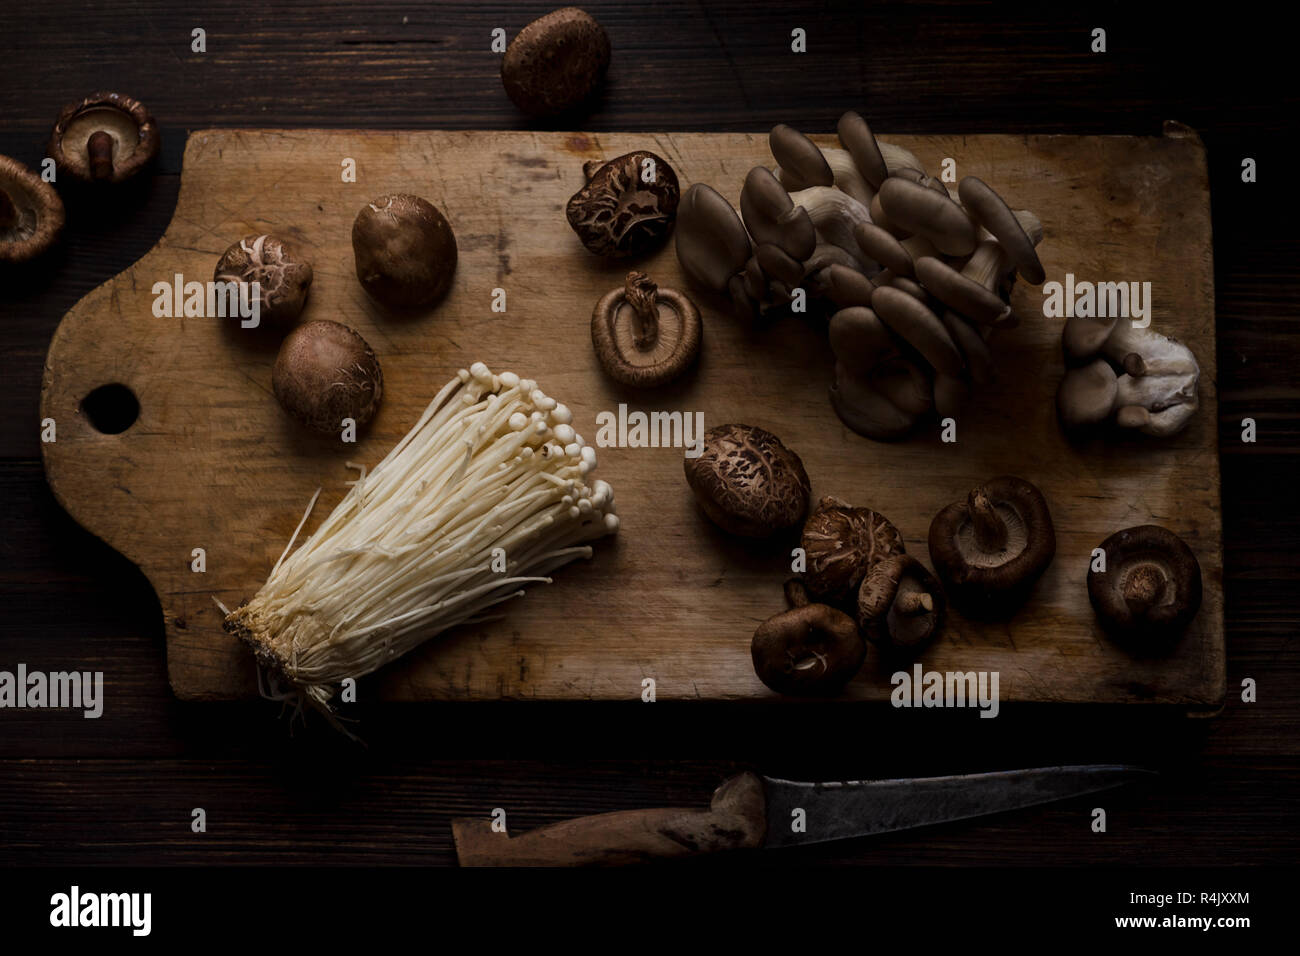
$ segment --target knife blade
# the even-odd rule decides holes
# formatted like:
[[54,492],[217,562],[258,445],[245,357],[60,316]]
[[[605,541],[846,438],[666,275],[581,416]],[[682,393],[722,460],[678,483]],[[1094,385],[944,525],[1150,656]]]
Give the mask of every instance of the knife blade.
[[806,783],[743,773],[729,778],[716,790],[708,810],[670,808],[621,811],[576,818],[512,836],[481,818],[457,818],[452,824],[459,862],[465,866],[514,866],[617,865],[733,849],[786,847],[858,837],[979,817],[1106,790],[1155,775],[1153,771],[1126,765],[1071,765],[974,774],[867,781]]

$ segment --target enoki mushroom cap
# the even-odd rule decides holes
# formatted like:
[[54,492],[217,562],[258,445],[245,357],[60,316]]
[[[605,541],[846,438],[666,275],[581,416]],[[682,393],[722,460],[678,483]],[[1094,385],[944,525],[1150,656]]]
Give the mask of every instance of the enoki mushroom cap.
[[[313,704],[326,710],[333,689],[343,678],[364,676],[457,624],[479,620],[486,609],[523,593],[523,585],[549,582],[551,571],[592,553],[589,542],[618,530],[613,491],[607,483],[585,477],[595,468],[595,452],[572,430],[572,413],[530,380],[506,371],[496,376],[481,362],[463,370],[438,393],[406,436],[359,481],[296,552],[297,530],[255,597],[226,617],[225,628],[254,647],[260,661],[291,682]],[[316,498],[297,528],[303,529]],[[505,571],[495,564],[504,556]]]
[[1163,649],[1164,643],[1182,634],[1199,609],[1202,598],[1202,579],[1199,563],[1190,548],[1178,535],[1160,526],[1146,525],[1125,529],[1108,537],[1100,546],[1105,556],[1105,571],[1098,571],[1090,564],[1088,579],[1089,598],[1103,626],[1111,633],[1150,649]]
[[932,522],[929,533],[930,556],[939,575],[957,603],[973,612],[1005,612],[1021,602],[1055,556],[1055,533],[1045,498],[1033,484],[1014,476],[1000,476],[973,490],[966,499],[943,508]]

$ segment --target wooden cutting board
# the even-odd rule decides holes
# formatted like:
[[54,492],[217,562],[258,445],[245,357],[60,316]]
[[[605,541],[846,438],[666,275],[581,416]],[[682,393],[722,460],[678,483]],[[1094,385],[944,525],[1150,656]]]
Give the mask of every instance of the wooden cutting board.
[[[942,442],[936,425],[899,444],[876,444],[843,428],[826,399],[833,365],[822,327],[809,318],[747,329],[705,297],[705,353],[693,379],[649,398],[631,396],[602,376],[591,352],[588,317],[597,297],[620,283],[627,265],[601,262],[584,251],[564,221],[563,204],[580,185],[582,162],[647,147],[669,160],[684,183],[711,183],[735,203],[746,171],[770,160],[764,134],[255,130],[210,130],[190,135],[175,218],[155,249],[71,309],[53,337],[44,372],[41,415],[56,420],[57,442],[43,445],[48,479],[59,501],[79,522],[141,567],[158,594],[165,619],[170,680],[182,699],[223,699],[256,693],[251,655],[223,631],[214,596],[232,607],[258,590],[318,485],[325,489],[306,532],[329,512],[356,474],[344,462],[374,463],[404,434],[441,385],[472,360],[525,374],[574,409],[577,430],[593,442],[596,414],[629,401],[634,409],[703,411],[708,425],[740,420],[771,429],[803,457],[815,490],[880,510],[902,530],[909,551],[928,561],[925,539],[932,515],[985,478],[1010,471],[1038,483],[1051,503],[1059,551],[1030,604],[1009,623],[973,624],[956,615],[922,663],[940,671],[997,670],[1003,700],[1157,702],[1212,709],[1225,693],[1223,591],[1211,228],[1204,147],[1194,133],[1172,124],[1163,137],[977,136],[884,137],[913,150],[933,173],[946,156],[1045,222],[1041,257],[1050,278],[1152,281],[1155,328],[1188,342],[1202,364],[1201,409],[1189,429],[1171,440],[1134,439],[1072,447],[1054,420],[1053,396],[1062,371],[1058,321],[1043,318],[1040,290],[1018,286],[1012,302],[1023,324],[995,341],[1001,377],[972,400],[953,445]],[[614,485],[623,531],[598,546],[594,560],[560,570],[554,581],[505,606],[505,619],[449,633],[377,675],[362,692],[391,699],[636,699],[651,676],[659,699],[772,698],[753,673],[748,646],[756,624],[781,609],[791,542],[766,546],[727,538],[698,513],[683,478],[680,449],[599,449],[599,475]],[[314,262],[315,280],[303,319],[331,318],[354,326],[379,353],[386,380],[384,403],[367,436],[354,447],[307,437],[282,414],[269,389],[276,340],[237,330],[229,320],[154,317],[152,287],[178,274],[205,282],[224,248],[246,234],[266,231],[296,240]],[[1101,635],[1086,597],[1089,552],[1115,529],[1150,522],[1168,526],[1188,540],[1204,568],[1205,605],[1174,655],[1137,662]],[[370,302],[354,276],[351,222],[365,201],[393,190],[418,193],[444,210],[458,237],[460,261],[451,295],[428,315],[394,319]],[[139,400],[139,419],[121,434],[99,434],[80,407],[84,396],[109,382],[127,386]],[[866,701],[889,697],[889,677],[871,660],[845,695]],[[685,287],[670,244],[639,264],[663,285]],[[507,313],[490,310],[495,287],[507,290]],[[342,182],[343,160],[356,160],[357,182]],[[206,553],[206,572],[190,570],[195,547]]]

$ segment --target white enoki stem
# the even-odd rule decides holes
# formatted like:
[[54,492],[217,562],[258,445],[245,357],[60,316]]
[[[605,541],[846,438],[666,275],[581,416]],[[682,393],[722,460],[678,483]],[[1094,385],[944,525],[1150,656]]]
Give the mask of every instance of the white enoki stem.
[[443,388],[407,435],[375,467],[350,484],[351,490],[301,547],[290,553],[320,494],[319,489],[266,582],[249,603],[229,616],[284,663],[283,671],[307,701],[326,710],[337,683],[363,676],[459,623],[485,620],[485,609],[523,593],[520,585],[550,581],[550,572],[593,551],[585,543],[618,530],[612,488],[601,480],[587,485],[585,477],[595,466],[595,454],[572,429],[570,411],[544,394],[534,382],[509,373],[494,375],[478,362]]

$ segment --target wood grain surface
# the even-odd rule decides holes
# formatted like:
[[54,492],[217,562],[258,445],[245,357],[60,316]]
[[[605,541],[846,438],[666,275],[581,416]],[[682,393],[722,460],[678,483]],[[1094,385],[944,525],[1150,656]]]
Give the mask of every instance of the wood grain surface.
[[[1040,290],[1022,285],[1013,300],[1022,325],[994,339],[998,381],[978,392],[957,423],[957,442],[941,442],[937,421],[906,442],[873,443],[841,425],[825,397],[833,364],[820,315],[746,326],[719,307],[707,310],[705,355],[688,381],[662,393],[632,393],[605,378],[590,349],[589,308],[630,266],[587,255],[562,219],[563,202],[580,186],[582,163],[648,147],[667,159],[686,182],[712,183],[735,203],[747,169],[769,158],[764,136],[690,133],[383,132],[216,130],[191,135],[175,217],[155,250],[77,305],[59,326],[47,359],[41,415],[60,423],[59,441],[45,445],[47,473],[56,495],[75,518],[141,567],[158,592],[166,622],[170,684],[182,698],[216,699],[257,692],[250,654],[222,625],[214,596],[231,608],[258,589],[319,485],[326,491],[303,533],[310,532],[346,491],[346,460],[373,464],[404,434],[442,383],[476,360],[532,378],[573,409],[577,431],[594,441],[597,413],[620,408],[703,413],[706,426],[741,420],[773,430],[802,456],[818,496],[830,493],[889,515],[920,557],[932,515],[984,479],[1012,471],[1040,485],[1052,506],[1059,554],[1030,603],[1012,621],[976,623],[953,614],[942,640],[922,657],[927,670],[999,672],[1002,700],[1217,704],[1223,693],[1223,630],[1211,241],[1203,149],[1196,137],[902,137],[932,171],[948,156],[1044,220],[1042,258],[1051,279],[1150,281],[1154,290],[1153,327],[1187,342],[1202,362],[1202,408],[1192,426],[1172,440],[1065,441],[1054,419],[1061,321],[1043,318]],[[789,566],[790,539],[760,544],[729,539],[701,517],[684,482],[679,448],[601,448],[598,474],[614,486],[623,528],[595,556],[505,607],[505,619],[452,631],[383,671],[381,693],[387,699],[637,699],[648,676],[660,697],[719,699],[772,696],[753,673],[748,639],[759,622],[781,608],[780,583]],[[155,283],[207,278],[227,244],[265,230],[299,243],[316,268],[305,320],[331,318],[354,326],[375,347],[385,370],[385,405],[358,445],[304,437],[270,397],[270,370],[279,336],[221,319],[155,316]],[[1102,636],[1083,582],[1092,549],[1119,528],[1150,523],[1171,526],[1198,552],[1207,586],[1203,608],[1174,655],[1138,661]],[[392,315],[370,301],[355,278],[349,226],[361,202],[394,190],[417,192],[445,209],[462,254],[453,289],[444,304],[423,315]],[[82,398],[110,382],[127,385],[141,402],[140,420],[120,434],[100,434],[82,410]],[[887,699],[890,669],[873,662],[850,686],[853,699]],[[665,286],[685,287],[671,243],[639,265]],[[338,175],[343,156],[357,162],[357,184]],[[506,314],[489,309],[494,287],[508,293]],[[206,550],[206,572],[190,571],[192,548]]]
[[[168,687],[162,612],[150,582],[127,560],[80,527],[54,499],[43,473],[38,426],[41,371],[54,330],[77,301],[148,253],[173,220],[188,130],[219,126],[514,130],[529,125],[504,95],[485,41],[494,25],[513,32],[550,3],[285,0],[258,14],[238,1],[123,0],[111,6],[0,4],[0,151],[35,166],[62,105],[111,84],[147,102],[163,127],[163,155],[153,178],[117,201],[90,203],[71,195],[63,249],[0,288],[0,381],[6,408],[0,419],[0,652],[8,664],[104,670],[108,699],[99,721],[71,712],[8,710],[0,718],[0,863],[9,865],[454,864],[450,819],[507,808],[513,832],[589,813],[659,806],[702,806],[721,779],[744,768],[800,780],[966,772],[1057,763],[1134,761],[1163,769],[1158,785],[1109,797],[1110,832],[1088,832],[1088,800],[909,834],[707,861],[723,867],[820,863],[913,866],[1293,864],[1300,849],[1300,660],[1297,656],[1300,513],[1295,504],[1300,444],[1300,241],[1293,228],[1294,189],[1286,172],[1299,98],[1289,34],[1264,17],[1172,17],[1162,8],[1106,4],[1020,7],[959,3],[592,0],[584,5],[608,26],[615,51],[607,96],[575,125],[594,131],[683,129],[761,133],[778,121],[824,130],[849,106],[892,133],[1155,134],[1174,116],[1203,136],[1213,201],[1228,696],[1216,720],[1185,721],[1167,708],[1013,705],[997,718],[849,703],[767,708],[726,702],[444,702],[357,705],[366,751],[324,732],[288,732],[267,702],[178,702]],[[780,55],[795,16],[810,30],[807,57]],[[190,30],[203,24],[213,39],[206,55],[190,53]],[[1088,53],[1089,32],[1100,24],[1110,31],[1106,55]],[[210,807],[210,833],[193,834],[188,809]],[[1259,182],[1241,183],[1242,157],[1259,160]],[[1238,688],[1247,677],[1260,683],[1256,703],[1243,703]],[[1243,417],[1261,424],[1256,444],[1239,440]]]

